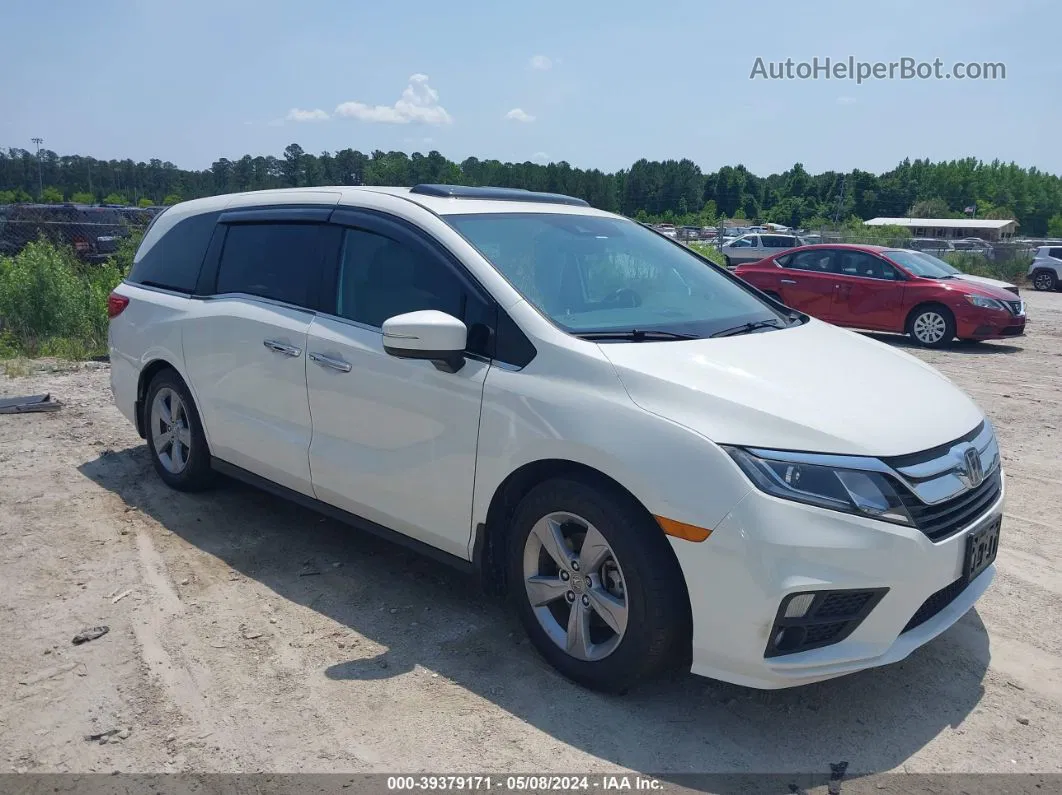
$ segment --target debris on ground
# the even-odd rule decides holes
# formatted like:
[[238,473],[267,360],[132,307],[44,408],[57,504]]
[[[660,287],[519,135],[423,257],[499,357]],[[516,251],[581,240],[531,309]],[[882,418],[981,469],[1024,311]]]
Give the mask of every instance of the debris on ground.
[[4,398],[0,399],[0,414],[10,414],[55,411],[63,407],[60,402],[52,400],[49,393],[39,395]]
[[121,600],[128,596],[132,593],[132,589],[128,589],[115,596],[112,600],[112,604],[115,604]]
[[85,629],[75,635],[72,640],[73,645],[79,645],[97,639],[101,637],[109,632],[109,627],[105,625]]
[[117,728],[113,728],[106,731],[85,735],[84,740],[90,742],[98,742],[101,744],[106,744],[111,737],[119,735],[122,730]]
[[1018,717],[1017,718],[1017,722],[1022,725],[1029,725],[1030,721],[1029,718],[1020,716]]

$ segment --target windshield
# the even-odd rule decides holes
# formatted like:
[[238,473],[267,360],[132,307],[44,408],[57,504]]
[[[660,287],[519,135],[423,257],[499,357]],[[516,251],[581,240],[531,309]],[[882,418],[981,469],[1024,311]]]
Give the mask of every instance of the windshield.
[[946,262],[932,255],[922,252],[907,250],[890,250],[885,252],[888,257],[914,275],[927,278],[947,278],[962,273]]
[[744,324],[771,321],[785,326],[789,318],[687,250],[626,219],[573,214],[527,213],[448,215],[444,219],[489,260],[525,298],[560,327],[570,333],[652,331],[703,337]]

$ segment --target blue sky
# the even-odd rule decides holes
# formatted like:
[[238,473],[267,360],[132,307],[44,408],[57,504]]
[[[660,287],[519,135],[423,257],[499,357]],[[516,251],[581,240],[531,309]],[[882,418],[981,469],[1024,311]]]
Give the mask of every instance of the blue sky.
[[[1062,4],[1054,0],[927,0],[724,3],[581,0],[524,2],[307,0],[52,1],[4,0],[0,45],[7,65],[0,86],[0,146],[32,147],[30,137],[41,136],[50,150],[103,157],[162,158],[189,168],[205,168],[218,157],[276,153],[293,141],[313,152],[346,148],[441,152],[458,161],[470,155],[507,160],[566,160],[575,166],[615,170],[638,160],[689,157],[707,170],[741,162],[762,175],[802,162],[809,170],[888,169],[904,157],[1001,159],[1062,174]],[[871,80],[750,80],[755,61],[810,60],[815,57],[866,61],[943,60],[945,72],[956,62],[1003,62],[1006,80]]]

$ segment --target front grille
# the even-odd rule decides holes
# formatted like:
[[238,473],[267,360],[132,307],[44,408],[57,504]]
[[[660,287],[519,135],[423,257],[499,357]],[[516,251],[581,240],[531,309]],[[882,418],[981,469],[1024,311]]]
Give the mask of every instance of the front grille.
[[979,487],[963,492],[957,496],[936,505],[927,505],[906,489],[898,489],[900,498],[911,515],[917,527],[933,542],[946,538],[967,526],[992,506],[1000,496],[1002,489],[1002,478],[1000,468],[996,467],[985,479]]
[[931,619],[953,602],[965,589],[969,583],[964,579],[959,579],[931,595],[914,614],[902,631],[901,634],[911,630]]
[[1021,314],[1022,306],[1022,301],[1004,301],[1010,310],[1012,314],[1017,315]]

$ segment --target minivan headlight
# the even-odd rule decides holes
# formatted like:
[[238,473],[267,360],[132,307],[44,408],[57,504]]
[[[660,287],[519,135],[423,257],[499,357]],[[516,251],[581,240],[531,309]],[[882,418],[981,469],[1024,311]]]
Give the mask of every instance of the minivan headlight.
[[786,452],[762,451],[760,456],[742,448],[724,446],[725,450],[759,489],[776,497],[889,522],[911,526],[915,524],[890,480],[879,472],[806,463]]

